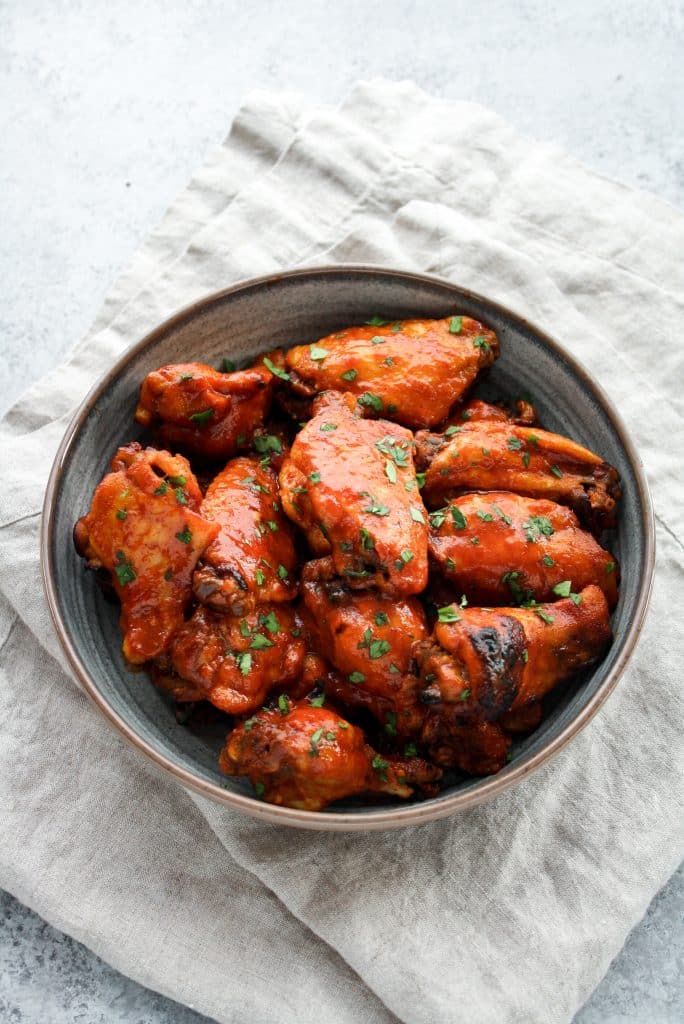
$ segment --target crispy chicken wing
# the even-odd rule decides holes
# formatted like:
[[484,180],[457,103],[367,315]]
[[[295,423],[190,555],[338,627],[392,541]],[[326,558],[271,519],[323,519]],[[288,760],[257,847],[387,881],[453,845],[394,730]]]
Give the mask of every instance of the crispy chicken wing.
[[507,490],[532,497],[545,498],[570,506],[582,522],[597,532],[615,525],[616,503],[620,496],[619,474],[594,453],[565,437],[538,429],[491,421],[472,421],[439,435],[422,432],[416,436],[417,452],[421,465],[427,465],[426,481],[423,493],[426,502],[433,508],[468,490]]
[[183,622],[184,612],[192,598],[191,577],[197,560],[219,530],[197,513],[202,494],[188,462],[183,458],[132,443],[118,450],[111,463],[112,470],[96,488],[89,512],[75,523],[74,536],[76,547],[91,568],[104,568],[110,571],[114,588],[121,603],[121,624],[124,656],[132,663],[138,664],[157,656],[166,649],[173,631]]
[[471,604],[482,605],[520,604],[528,600],[546,601],[594,583],[603,590],[612,609],[617,601],[617,564],[612,555],[601,547],[591,534],[581,529],[574,513],[566,507],[547,500],[528,498],[508,492],[491,491],[464,495],[429,515],[430,527],[429,548],[430,554],[456,593],[465,595]]
[[499,344],[495,333],[478,322],[463,315],[436,320],[410,320],[374,323],[358,327],[352,327],[323,338],[314,344],[294,347],[285,354],[291,385],[296,394],[310,395],[330,389],[353,394],[365,415],[383,415],[413,428],[433,426],[445,418],[451,407],[470,386],[481,369],[492,364],[499,355]]
[[568,598],[530,608],[457,608],[453,604],[442,609],[432,638],[417,645],[415,650],[423,683],[422,702],[449,704],[452,712],[461,720],[494,720],[507,711],[517,711],[540,699],[557,684],[601,657],[612,640],[608,606],[604,593],[593,584]]
[[[222,373],[203,363],[190,363],[167,365],[149,373],[143,381],[135,416],[137,423],[154,430],[164,443],[209,460],[223,460],[250,446],[255,430],[260,427],[270,407],[275,379],[268,367],[261,362],[250,368],[236,372]],[[272,361],[282,362],[282,353],[272,352]]]
[[350,587],[363,588],[375,585],[384,593],[403,595],[421,592],[427,583],[427,518],[417,486],[412,451],[412,434],[403,428],[383,420],[368,421],[354,415],[354,397],[330,392],[316,398],[313,417],[298,434],[279,476],[284,511],[305,530],[314,554],[331,553],[336,571]]
[[270,690],[276,685],[284,686],[297,679],[301,671],[305,652],[300,619],[290,606],[270,604],[245,613],[244,617],[232,616],[200,605],[189,620],[174,635],[170,650],[171,663],[177,675],[191,685],[215,706],[230,714],[241,715],[260,707]]
[[220,767],[226,774],[248,776],[257,794],[272,803],[314,811],[320,810],[334,801],[362,793],[381,793],[404,798],[412,795],[414,786],[431,790],[441,771],[419,758],[403,758],[378,755],[366,742],[363,732],[328,707],[315,707],[306,702],[292,703],[284,696],[278,710],[262,710],[230,733],[220,757]]
[[214,608],[228,610],[235,614],[242,614],[265,602],[280,602],[292,600],[296,594],[296,556],[291,525],[281,509],[277,478],[273,470],[261,466],[259,458],[239,457],[230,461],[209,486],[200,508],[203,518],[220,525],[220,533],[204,553],[202,561],[194,573],[193,584],[196,598]]

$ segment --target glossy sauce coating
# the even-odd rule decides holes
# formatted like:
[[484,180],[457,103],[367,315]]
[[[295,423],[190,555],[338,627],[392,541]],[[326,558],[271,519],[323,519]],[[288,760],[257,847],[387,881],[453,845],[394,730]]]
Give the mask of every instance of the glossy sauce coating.
[[493,605],[519,604],[532,599],[539,601],[554,600],[554,588],[569,583],[572,591],[577,592],[593,582],[603,590],[611,608],[616,605],[618,569],[614,557],[600,546],[590,533],[581,529],[574,513],[566,507],[547,500],[533,499],[507,492],[492,492],[464,494],[430,515],[429,551],[456,595],[465,594],[470,604]]
[[331,802],[365,792],[386,794],[406,798],[412,794],[414,785],[428,786],[440,776],[440,770],[417,758],[409,759],[378,755],[366,741],[363,731],[328,707],[315,707],[306,702],[292,703],[285,698],[282,710],[262,710],[232,732],[220,757],[220,766],[227,774],[248,776],[258,793],[269,802],[310,810],[319,810]]
[[[209,460],[225,459],[248,447],[270,408],[275,377],[263,363],[242,371],[223,373],[204,363],[184,363],[163,366],[147,375],[142,384],[135,416],[137,422],[154,430],[163,443]],[[273,358],[282,360],[282,354],[271,353]]]
[[310,394],[330,389],[350,393],[358,399],[364,414],[385,416],[414,429],[433,426],[446,417],[451,407],[473,382],[478,372],[498,358],[499,346],[495,333],[475,320],[464,316],[432,320],[408,320],[346,328],[311,345],[296,346],[286,353],[286,362],[293,385]]
[[296,595],[297,561],[291,524],[282,511],[277,478],[272,469],[262,467],[261,460],[255,457],[239,457],[230,461],[211,483],[201,504],[200,511],[204,518],[221,526],[218,536],[207,549],[193,577],[194,592],[198,599],[216,609],[230,610],[234,614],[242,614],[262,603],[291,601]]
[[405,595],[421,592],[427,583],[427,517],[416,482],[410,431],[387,421],[368,421],[354,415],[354,397],[328,392],[315,400],[313,417],[298,433],[280,473],[280,485],[284,511],[305,531],[314,554],[330,553],[337,572],[349,587],[365,589],[375,584],[382,593]]
[[203,519],[198,513],[201,496],[196,480],[186,459],[133,443],[118,450],[111,463],[112,468],[95,490],[90,510],[75,526],[74,537],[77,549],[87,559],[89,567],[109,569],[114,588],[121,604],[121,623],[124,656],[132,663],[141,664],[165,652],[175,630],[183,623],[184,613],[192,597],[191,579],[196,562],[218,531],[218,526]]
[[187,623],[176,632],[171,645],[171,660],[174,670],[182,679],[196,687],[213,705],[230,714],[241,715],[260,707],[270,690],[276,685],[286,685],[297,678],[302,669],[305,647],[301,634],[301,621],[289,605],[272,604],[235,616],[215,611],[200,605]]
[[505,490],[532,497],[545,498],[571,507],[583,523],[598,532],[615,525],[616,503],[620,495],[619,475],[597,455],[568,438],[539,429],[491,421],[471,421],[451,430],[451,434],[440,435],[421,433],[415,438],[421,464],[427,465],[424,499],[431,508],[438,507],[457,495],[469,490]]

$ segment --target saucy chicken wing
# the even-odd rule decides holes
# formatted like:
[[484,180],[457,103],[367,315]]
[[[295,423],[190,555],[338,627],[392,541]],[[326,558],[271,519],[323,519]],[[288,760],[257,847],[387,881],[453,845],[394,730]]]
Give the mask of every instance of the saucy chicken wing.
[[280,602],[292,600],[296,595],[296,555],[291,524],[281,511],[277,477],[272,469],[262,467],[259,459],[252,457],[239,457],[230,461],[209,486],[199,509],[203,517],[220,525],[218,536],[206,550],[193,578],[195,596],[205,604],[239,615],[265,602]]
[[312,395],[329,389],[354,394],[360,410],[366,415],[384,415],[414,429],[436,425],[447,416],[451,407],[472,384],[480,370],[492,364],[499,355],[499,344],[495,333],[478,322],[465,316],[455,316],[437,320],[374,321],[364,326],[351,327],[324,338],[314,344],[294,347],[285,354],[291,388],[300,395]]
[[367,743],[363,732],[328,707],[316,707],[306,702],[292,703],[285,696],[277,710],[262,710],[240,725],[229,735],[218,764],[226,774],[248,776],[258,796],[271,803],[313,811],[320,810],[333,801],[363,793],[381,793],[404,798],[411,797],[415,785],[431,792],[442,771],[419,758],[381,756]]
[[109,570],[114,588],[121,604],[121,627],[123,634],[123,652],[129,663],[140,664],[165,652],[174,631],[183,623],[184,613],[192,597],[191,578],[198,559],[220,528],[197,514],[202,496],[187,459],[132,443],[118,450],[111,463],[111,470],[95,490],[90,510],[74,527],[74,541],[78,551],[92,568]]
[[314,554],[331,554],[336,571],[351,588],[367,588],[374,585],[385,594],[405,595],[423,591],[427,581],[427,517],[418,489],[413,461],[411,433],[400,426],[381,420],[366,420],[356,416],[354,396],[328,392],[315,399],[313,417],[298,433],[279,475],[284,512],[305,531]]
[[[250,446],[255,430],[260,427],[270,407],[275,377],[264,363],[240,371],[223,373],[203,363],[183,363],[163,366],[147,375],[142,384],[135,418],[138,423],[153,430],[163,443],[209,460],[223,460]],[[272,352],[271,361],[282,361],[282,353]]]
[[621,493],[618,472],[597,455],[568,438],[535,428],[531,430],[520,426],[492,421],[473,421],[448,429],[443,436],[422,432],[416,436],[417,454],[421,465],[428,466],[423,494],[427,503],[433,508],[468,490],[508,490],[531,497],[544,498],[570,506],[582,522],[597,532],[615,525],[616,505]]
[[454,605],[442,607],[432,638],[416,646],[415,652],[423,685],[420,699],[425,703],[447,703],[460,721],[496,719],[506,711],[516,711],[539,700],[558,683],[596,661],[603,655],[612,638],[608,606],[604,593],[592,584],[579,593],[555,602],[527,608],[458,608]]
[[285,686],[298,677],[301,671],[305,652],[300,619],[290,606],[272,604],[249,611],[242,617],[229,615],[200,605],[191,617],[175,634],[171,642],[170,661],[177,675],[196,689],[185,694],[184,699],[197,699],[197,693],[225,712],[236,715],[245,714],[261,706],[270,690],[276,685]]
[[528,498],[508,492],[491,492],[464,494],[443,508],[430,513],[429,551],[445,578],[457,594],[465,594],[470,604],[483,605],[521,604],[529,600],[548,601],[594,583],[604,591],[610,607],[617,603],[617,563],[611,554],[603,549],[591,534],[581,529],[574,513],[566,507],[547,500]]

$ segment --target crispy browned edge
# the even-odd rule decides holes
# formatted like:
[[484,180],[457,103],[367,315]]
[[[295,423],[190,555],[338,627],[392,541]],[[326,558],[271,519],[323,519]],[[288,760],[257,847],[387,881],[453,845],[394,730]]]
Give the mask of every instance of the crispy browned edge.
[[[626,666],[641,633],[651,594],[655,562],[655,527],[651,498],[641,460],[617,411],[604,392],[584,368],[547,333],[503,305],[439,277],[368,265],[344,264],[287,271],[246,280],[209,295],[173,315],[128,349],[90,391],[74,415],[57,451],[48,482],[42,512],[40,543],[41,570],[49,609],[61,645],[78,683],[111,725],[161,769],[183,785],[222,804],[269,823],[327,831],[373,831],[423,824],[485,802],[520,782],[557,754],[596,714],[613,691]],[[72,443],[99,397],[133,356],[152,345],[169,330],[204,312],[209,306],[243,290],[255,290],[287,279],[304,276],[361,275],[389,276],[421,283],[434,284],[453,290],[457,299],[463,297],[488,305],[536,335],[569,366],[606,412],[621,442],[636,479],[644,528],[644,560],[639,572],[640,583],[635,613],[621,644],[617,658],[598,690],[556,737],[530,757],[474,784],[467,789],[424,802],[372,811],[342,813],[333,811],[311,812],[266,804],[254,798],[231,792],[184,769],[144,740],[110,705],[97,688],[76,651],[60,611],[51,550],[54,512],[62,471]]]

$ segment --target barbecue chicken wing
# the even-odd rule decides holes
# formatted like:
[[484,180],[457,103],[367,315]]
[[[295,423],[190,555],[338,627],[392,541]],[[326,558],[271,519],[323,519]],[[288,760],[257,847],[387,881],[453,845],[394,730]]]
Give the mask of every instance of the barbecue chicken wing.
[[382,756],[366,743],[364,733],[328,707],[316,707],[306,702],[292,703],[284,696],[277,710],[262,710],[236,728],[229,736],[220,757],[220,767],[226,774],[248,776],[258,796],[271,803],[314,811],[320,810],[333,801],[363,793],[381,793],[404,798],[411,796],[416,785],[430,792],[442,772],[421,759]]
[[300,619],[290,606],[270,604],[248,612],[242,617],[229,615],[200,605],[191,617],[175,634],[171,643],[170,660],[177,675],[194,689],[183,695],[183,688],[179,686],[180,699],[197,699],[197,693],[225,712],[236,715],[245,714],[261,706],[270,690],[276,685],[283,686],[296,680],[301,672],[305,651]]
[[208,487],[200,511],[204,518],[220,525],[220,533],[205,552],[201,563],[194,573],[193,584],[196,597],[205,604],[240,615],[265,602],[280,602],[292,600],[296,594],[296,557],[291,524],[281,511],[277,477],[270,468],[263,468],[256,457],[238,457],[229,462]]
[[[263,363],[241,371],[222,373],[203,363],[185,363],[164,366],[148,374],[143,381],[135,417],[138,423],[155,431],[163,443],[209,460],[223,460],[250,446],[255,430],[260,427],[270,407],[275,377]],[[282,353],[273,352],[272,361],[282,361]]]
[[597,455],[568,438],[545,431],[492,421],[470,421],[441,435],[422,432],[416,437],[418,459],[422,465],[427,465],[426,481],[422,496],[433,509],[467,490],[506,490],[532,497],[545,498],[570,506],[582,522],[597,532],[615,525],[616,503],[620,496],[619,474]]
[[314,554],[331,554],[336,571],[352,589],[376,585],[384,594],[403,595],[421,592],[427,583],[427,517],[417,486],[413,461],[411,432],[384,420],[368,421],[354,414],[354,396],[328,392],[314,400],[314,416],[297,435],[279,476],[284,511],[305,531]]
[[469,493],[453,500],[451,504],[430,514],[429,552],[455,593],[465,594],[471,605],[497,605],[520,604],[531,600],[546,601],[594,583],[604,591],[610,607],[617,603],[617,562],[598,543],[591,534],[581,529],[574,513],[566,507],[547,500],[527,498],[508,492]]
[[75,524],[74,538],[77,549],[92,568],[104,568],[110,571],[113,585],[121,603],[121,627],[123,634],[123,653],[130,663],[140,664],[164,652],[174,631],[182,624],[185,611],[192,597],[191,579],[197,560],[218,532],[218,525],[208,522],[198,514],[202,494],[188,462],[184,458],[133,443],[118,450],[111,463],[112,472],[106,475],[95,491],[90,511]]
[[413,428],[434,426],[446,417],[451,407],[472,384],[480,370],[492,364],[499,355],[499,342],[494,332],[468,317],[455,316],[438,320],[407,320],[352,327],[323,338],[314,344],[294,347],[285,354],[291,388],[303,396],[329,390],[348,392],[354,395],[361,411],[366,415],[382,415]]
[[463,722],[495,719],[507,711],[517,711],[539,700],[558,683],[598,660],[603,655],[611,639],[608,605],[604,593],[594,585],[559,601],[527,608],[457,608],[454,604],[442,608],[431,639],[417,645],[415,650],[423,686],[421,697],[422,702],[449,704],[452,712]]

